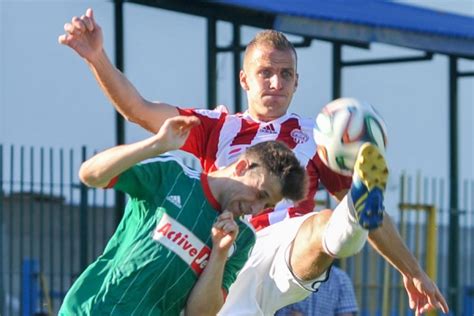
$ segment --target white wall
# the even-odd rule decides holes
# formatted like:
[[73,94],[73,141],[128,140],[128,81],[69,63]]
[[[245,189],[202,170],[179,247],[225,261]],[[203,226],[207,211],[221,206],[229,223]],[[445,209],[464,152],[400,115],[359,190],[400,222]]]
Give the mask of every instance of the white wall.
[[[101,92],[84,62],[68,48],[57,44],[57,37],[62,33],[64,24],[74,15],[80,15],[89,7],[94,7],[97,20],[104,29],[106,50],[113,61],[113,5],[109,1],[49,0],[26,1],[0,0],[0,144],[43,145],[57,147],[77,147],[83,144],[99,149],[112,146],[115,140],[114,117],[112,107]],[[388,158],[395,176],[403,170],[411,172],[419,170],[426,175],[447,177],[448,157],[448,66],[446,57],[435,55],[434,61],[425,62],[361,67],[345,69],[343,73],[343,95],[356,97],[367,100],[376,106],[385,118],[389,129]],[[164,100],[175,105],[202,107],[206,105],[205,19],[131,4],[125,4],[125,68],[127,75],[146,98]],[[299,49],[300,84],[291,109],[305,116],[314,116],[331,97],[330,44],[315,41],[311,48]],[[474,118],[474,77],[459,80],[460,138],[461,177],[474,178],[474,154],[472,122]],[[412,55],[420,52],[383,45],[372,45],[372,50],[344,49],[345,59]],[[219,103],[232,104],[232,57],[228,55],[219,58]],[[416,3],[455,11],[474,16],[473,1],[426,1]],[[127,123],[127,142],[140,139],[148,135],[140,128]],[[228,24],[220,23],[218,38],[222,44],[230,40]],[[248,41],[257,30],[244,27],[244,42]],[[462,61],[462,70],[473,70],[472,62]],[[396,183],[398,179],[393,177],[391,182]]]

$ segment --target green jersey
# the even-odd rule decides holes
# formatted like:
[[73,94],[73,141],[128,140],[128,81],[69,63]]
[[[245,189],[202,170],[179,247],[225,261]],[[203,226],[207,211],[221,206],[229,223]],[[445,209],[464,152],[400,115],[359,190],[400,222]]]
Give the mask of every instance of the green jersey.
[[[68,291],[60,311],[60,315],[178,315],[185,305],[189,294],[208,261],[212,247],[211,228],[218,215],[218,204],[212,196],[209,189],[206,176],[184,166],[169,156],[162,156],[145,162],[131,168],[119,176],[114,187],[129,194],[129,200],[122,220],[101,256],[84,271]],[[239,232],[235,244],[231,247],[225,269],[222,287],[227,291],[246,261],[255,240],[254,229],[244,221],[238,220]]]

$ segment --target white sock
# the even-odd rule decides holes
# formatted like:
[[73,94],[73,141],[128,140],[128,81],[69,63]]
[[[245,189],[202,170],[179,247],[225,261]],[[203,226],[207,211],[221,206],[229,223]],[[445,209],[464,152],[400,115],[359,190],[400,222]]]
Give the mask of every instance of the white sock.
[[347,194],[344,198],[333,211],[328,223],[323,234],[323,247],[325,252],[330,255],[337,258],[345,258],[356,254],[361,250],[368,238],[368,230],[363,229],[356,220],[354,215],[355,211],[350,194]]

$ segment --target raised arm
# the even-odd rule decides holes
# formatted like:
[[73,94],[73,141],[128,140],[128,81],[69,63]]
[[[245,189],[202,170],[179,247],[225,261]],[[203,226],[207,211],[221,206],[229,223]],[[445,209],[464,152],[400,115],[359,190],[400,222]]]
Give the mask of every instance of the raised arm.
[[[415,310],[415,314],[418,315],[432,309],[439,308],[446,314],[449,310],[445,299],[434,282],[429,277],[421,267],[418,261],[406,246],[387,212],[385,212],[382,226],[374,230],[370,231],[368,240],[372,247],[390,263],[395,268],[401,273],[404,281],[404,285],[408,295],[410,308]],[[344,196],[346,192],[342,191],[335,194],[335,198],[339,200]]]
[[179,116],[169,119],[165,122],[157,134],[146,139],[135,143],[124,145],[116,146],[97,154],[82,164],[79,172],[79,176],[82,182],[91,187],[104,187],[109,184],[112,179],[139,162],[171,150],[175,150],[180,148],[186,140],[192,127],[197,126],[200,122],[198,118],[193,116]]
[[238,226],[234,220],[232,213],[225,211],[218,217],[212,229],[212,234],[213,246],[209,260],[203,272],[194,286],[187,300],[185,311],[185,315],[216,315],[224,303],[224,296],[222,289],[223,277],[229,249],[237,237],[239,230]]
[[58,41],[62,44],[70,47],[86,61],[103,91],[112,103],[117,111],[128,120],[135,123],[156,134],[166,119],[178,115],[178,111],[176,107],[162,102],[151,102],[143,98],[132,84],[110,61],[103,47],[103,34],[100,25],[96,23],[92,9],[88,8],[84,16],[79,17],[73,17],[72,20],[64,25],[65,34],[59,36]]
[[406,291],[409,297],[409,302],[410,308],[414,309],[417,316],[429,310],[439,308],[446,314],[449,310],[448,306],[443,296],[436,285],[428,276],[420,266],[417,260],[406,246],[394,225],[389,215],[385,212],[382,226],[369,232],[369,242],[378,252],[402,274]]

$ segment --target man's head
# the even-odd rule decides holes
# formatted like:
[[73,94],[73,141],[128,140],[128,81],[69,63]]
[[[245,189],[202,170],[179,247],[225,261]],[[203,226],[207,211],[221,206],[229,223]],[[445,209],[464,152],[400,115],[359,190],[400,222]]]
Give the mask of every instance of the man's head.
[[227,209],[237,216],[248,214],[257,214],[266,208],[272,207],[283,198],[290,199],[294,201],[298,201],[304,198],[307,192],[308,181],[305,169],[300,164],[293,152],[283,143],[276,141],[269,141],[260,143],[248,148],[246,152],[239,158],[237,162],[230,166],[232,173],[230,180],[223,190],[222,186],[218,195],[218,199],[223,209]]
[[297,55],[294,47],[282,33],[272,30],[266,30],[258,33],[255,37],[248,45],[244,56],[243,69],[240,73],[240,81],[242,88],[246,91],[247,95],[249,111],[253,118],[263,121],[271,121],[285,114],[290,104],[293,94],[296,90],[298,82],[297,65]]

